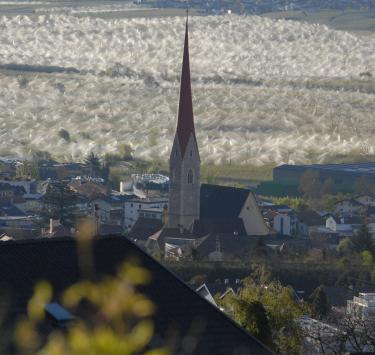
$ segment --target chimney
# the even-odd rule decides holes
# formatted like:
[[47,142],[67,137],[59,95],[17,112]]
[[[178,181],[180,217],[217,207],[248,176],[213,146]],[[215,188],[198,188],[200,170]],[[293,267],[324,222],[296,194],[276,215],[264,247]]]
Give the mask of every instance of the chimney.
[[168,224],[168,206],[166,205],[163,206],[162,219],[162,224],[163,226],[167,226]]

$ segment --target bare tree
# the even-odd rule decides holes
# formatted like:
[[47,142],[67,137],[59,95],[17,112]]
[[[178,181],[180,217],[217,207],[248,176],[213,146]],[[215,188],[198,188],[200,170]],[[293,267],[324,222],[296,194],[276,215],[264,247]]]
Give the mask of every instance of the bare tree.
[[300,322],[302,326],[305,342],[305,354],[331,354],[338,355],[345,354],[349,352],[375,352],[375,318],[372,316],[364,317],[362,313],[354,311],[347,313],[341,316],[336,314],[324,322],[309,318],[301,318]]

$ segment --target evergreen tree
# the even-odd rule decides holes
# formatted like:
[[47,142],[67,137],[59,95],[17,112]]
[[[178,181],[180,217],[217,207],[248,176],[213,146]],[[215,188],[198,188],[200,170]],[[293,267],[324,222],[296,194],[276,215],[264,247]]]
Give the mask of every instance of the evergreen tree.
[[361,252],[366,250],[370,252],[373,256],[375,254],[375,250],[374,245],[372,238],[372,237],[366,224],[363,224],[357,234],[351,239],[355,249],[357,252]]
[[77,196],[75,192],[71,190],[67,183],[60,181],[49,185],[46,193],[44,197],[44,202],[47,209],[47,214],[49,218],[59,218],[61,224],[71,226],[74,222],[74,213],[76,209]]
[[329,314],[330,310],[330,306],[326,295],[324,291],[322,286],[319,286],[319,287],[315,289],[313,293],[310,295],[309,300],[312,306],[313,315],[319,319],[321,319],[325,317]]
[[236,305],[237,319],[241,326],[243,327],[265,344],[269,346],[273,346],[272,339],[272,333],[267,316],[267,313],[262,303],[258,301],[254,301],[248,302],[242,299],[236,300]]
[[105,162],[101,167],[101,177],[106,181],[108,181],[110,172],[110,168],[109,164]]
[[92,152],[86,157],[85,162],[90,169],[93,176],[94,177],[99,177],[101,174],[102,167],[101,166],[100,158],[93,152]]

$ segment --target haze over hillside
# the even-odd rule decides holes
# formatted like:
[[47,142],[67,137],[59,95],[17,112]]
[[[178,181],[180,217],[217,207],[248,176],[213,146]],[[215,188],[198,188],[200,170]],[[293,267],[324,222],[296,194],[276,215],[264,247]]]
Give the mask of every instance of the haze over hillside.
[[[375,35],[360,36],[330,29],[324,26],[252,16],[192,16],[190,23],[191,68],[198,139],[203,161],[230,161],[260,164],[268,163],[322,161],[328,157],[343,154],[374,154],[375,64]],[[132,144],[137,156],[148,158],[168,157],[175,125],[184,25],[184,19],[180,17],[146,18],[117,18],[92,16],[100,7],[91,6],[75,12],[50,7],[29,15],[0,18],[0,118],[0,154],[28,154],[30,148],[46,150],[65,159],[80,159],[92,149],[101,154],[115,151],[122,143]],[[58,133],[63,128],[71,134],[70,142],[59,137]]]

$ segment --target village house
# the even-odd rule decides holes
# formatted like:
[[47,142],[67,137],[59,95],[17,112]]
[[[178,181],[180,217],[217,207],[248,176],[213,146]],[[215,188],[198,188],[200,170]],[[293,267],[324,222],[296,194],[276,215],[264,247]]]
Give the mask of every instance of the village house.
[[298,226],[297,234],[303,236],[308,237],[320,227],[323,227],[325,224],[325,219],[322,217],[316,212],[312,210],[303,210],[297,212]]
[[124,206],[124,222],[125,230],[130,231],[132,229],[139,218],[146,219],[157,219],[161,221],[163,218],[164,211],[168,209],[168,198],[162,197],[157,197],[153,198],[146,198],[142,199],[138,198],[132,198],[125,201]]
[[343,215],[341,216],[350,215],[357,215],[362,213],[366,210],[364,205],[353,198],[349,199],[345,199],[335,204],[334,213],[336,215]]
[[307,237],[311,236],[311,234],[317,231],[321,227],[325,226],[325,219],[316,212],[312,210],[305,210],[301,211],[293,211],[285,213],[275,213],[273,217],[273,221],[272,225],[274,230],[281,235]]
[[102,195],[96,198],[91,201],[91,206],[96,217],[100,223],[105,224],[111,224],[121,226],[123,227],[124,221],[124,205],[132,196],[117,194],[112,194],[110,195]]
[[332,215],[326,219],[326,228],[327,228],[335,232],[339,233],[340,236],[345,237],[349,237],[354,235],[360,228],[363,223],[363,219],[358,216],[337,217]]
[[96,182],[91,180],[83,179],[72,179],[69,183],[69,187],[76,193],[86,197],[91,200],[92,200],[103,195],[107,195],[108,191],[107,192],[107,187],[101,183]]
[[152,255],[167,259],[173,259],[178,261],[182,258],[192,258],[192,251],[197,249],[200,244],[204,240],[204,236],[201,236],[184,229],[171,228],[163,226],[162,228],[147,238],[145,245],[147,251]]
[[375,196],[371,195],[361,195],[354,198],[355,200],[356,201],[361,204],[361,205],[370,207],[370,206],[374,207],[375,205]]
[[358,294],[358,296],[354,296],[352,300],[347,300],[347,313],[364,321],[369,320],[374,318],[375,314],[375,293],[362,293],[364,292]]
[[272,228],[278,233],[282,235],[292,236],[296,236],[298,234],[299,228],[299,222],[297,216],[297,215],[293,210],[292,212],[282,213],[275,212],[275,214],[273,217]]

